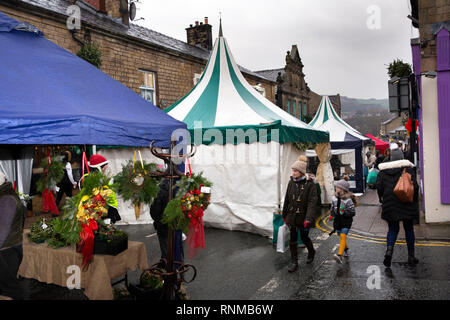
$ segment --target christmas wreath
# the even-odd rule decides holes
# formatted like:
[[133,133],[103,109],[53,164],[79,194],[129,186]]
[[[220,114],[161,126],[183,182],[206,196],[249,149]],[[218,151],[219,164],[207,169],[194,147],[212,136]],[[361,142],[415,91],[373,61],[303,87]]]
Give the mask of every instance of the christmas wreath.
[[139,218],[141,209],[143,204],[151,205],[158,193],[159,189],[157,181],[149,174],[157,170],[157,165],[152,163],[141,162],[141,166],[134,166],[134,161],[129,160],[126,165],[122,166],[122,171],[114,177],[114,182],[113,189],[126,201],[131,201],[134,206],[136,219]]
[[42,193],[42,212],[51,212],[55,214],[59,214],[59,210],[58,210],[52,191],[56,189],[56,185],[61,181],[64,175],[64,165],[62,161],[62,156],[51,158],[49,154],[46,159],[43,159],[42,164],[44,171],[37,183],[37,191]]
[[174,230],[180,230],[187,235],[187,241],[189,248],[189,259],[195,255],[199,248],[205,248],[203,224],[203,215],[210,202],[210,188],[213,184],[202,176],[202,172],[198,175],[194,174],[190,176],[184,176],[175,184],[174,188],[178,189],[177,196],[168,203],[164,211],[162,222],[167,224]]

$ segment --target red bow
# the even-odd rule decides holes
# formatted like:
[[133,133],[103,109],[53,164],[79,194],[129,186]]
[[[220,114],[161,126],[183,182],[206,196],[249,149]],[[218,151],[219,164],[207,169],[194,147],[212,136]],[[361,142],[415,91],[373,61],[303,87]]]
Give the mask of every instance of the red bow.
[[93,218],[87,224],[82,222],[82,228],[79,245],[77,251],[82,253],[83,257],[82,264],[82,268],[85,269],[89,264],[92,259],[94,247],[94,233],[98,228],[97,222]]
[[54,198],[53,194],[50,190],[46,189],[45,188],[42,192],[42,211],[45,212],[49,212],[59,215],[59,211]]
[[193,258],[198,252],[200,248],[205,249],[205,241],[203,223],[202,219],[204,212],[202,207],[193,207],[195,208],[191,211],[192,217],[190,221],[189,228],[187,236],[187,241],[189,249],[189,256],[188,254],[189,259]]

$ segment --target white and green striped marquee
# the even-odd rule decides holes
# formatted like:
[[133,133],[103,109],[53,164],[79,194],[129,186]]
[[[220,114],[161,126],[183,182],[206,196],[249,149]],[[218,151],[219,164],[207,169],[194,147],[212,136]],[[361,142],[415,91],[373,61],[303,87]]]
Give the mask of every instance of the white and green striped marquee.
[[[286,112],[261,95],[245,80],[233,58],[229,46],[220,29],[219,36],[216,40],[207,65],[199,81],[189,93],[165,110],[170,116],[186,123],[192,134],[200,121],[203,131],[213,128],[224,132],[229,129],[254,129],[258,132],[257,141],[267,141],[276,140],[270,136],[271,129],[278,129],[278,143],[292,142],[315,143],[329,142],[329,134],[321,130],[315,129]],[[202,138],[202,144],[212,143]],[[264,128],[268,130],[259,130]]]
[[320,105],[316,114],[309,124],[311,126],[317,129],[328,131],[330,135],[330,142],[341,142],[359,140],[370,141],[371,139],[363,135],[346,123],[343,119],[339,117],[334,109],[330,100],[328,96],[323,96]]

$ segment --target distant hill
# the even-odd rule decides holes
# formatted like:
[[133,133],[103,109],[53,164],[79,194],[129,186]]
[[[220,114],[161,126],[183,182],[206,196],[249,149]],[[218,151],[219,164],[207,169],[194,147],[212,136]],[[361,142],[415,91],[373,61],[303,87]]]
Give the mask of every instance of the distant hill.
[[375,136],[379,135],[382,122],[389,119],[393,116],[389,111],[388,99],[357,99],[341,96],[341,114],[343,119],[354,128],[364,134],[370,133]]
[[389,104],[388,99],[357,99],[341,96],[341,103],[342,113],[356,113],[357,111],[364,112],[377,112],[388,111]]

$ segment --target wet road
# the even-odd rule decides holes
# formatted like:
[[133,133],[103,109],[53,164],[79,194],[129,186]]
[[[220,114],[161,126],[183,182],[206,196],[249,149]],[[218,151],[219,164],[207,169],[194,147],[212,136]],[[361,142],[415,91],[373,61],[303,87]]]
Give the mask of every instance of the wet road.
[[[395,246],[392,268],[386,269],[382,263],[386,245],[361,236],[349,239],[350,257],[345,259],[342,265],[337,264],[332,257],[338,246],[339,238],[335,235],[329,237],[327,233],[317,228],[311,229],[310,235],[316,249],[316,257],[312,264],[306,265],[306,249],[299,249],[299,269],[293,273],[286,272],[290,257],[289,251],[278,254],[270,239],[248,233],[205,228],[206,249],[199,252],[194,259],[185,261],[195,265],[198,272],[197,278],[187,286],[187,292],[192,300],[264,300],[268,299],[281,300],[371,299],[450,299],[450,242],[445,246],[416,245],[416,255],[420,261],[416,267],[407,266],[407,250],[405,245]],[[146,244],[149,265],[158,262],[160,255],[158,240],[151,225],[138,225],[120,227],[129,233],[131,240],[142,241]],[[33,299],[84,299],[81,290],[71,290],[40,284],[34,284]],[[137,283],[141,272],[127,272],[131,283]]]

